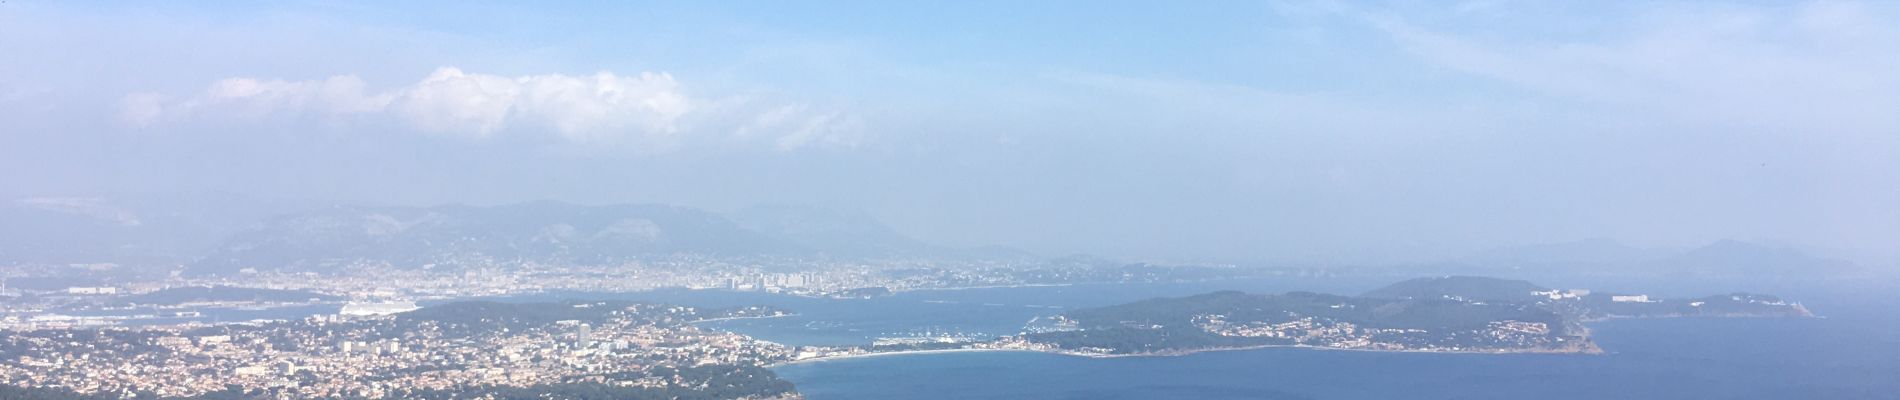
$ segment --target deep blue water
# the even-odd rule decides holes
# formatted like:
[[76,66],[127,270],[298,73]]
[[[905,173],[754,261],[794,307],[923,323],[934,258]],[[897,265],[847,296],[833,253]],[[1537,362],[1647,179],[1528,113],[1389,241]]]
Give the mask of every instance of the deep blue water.
[[[1177,357],[1084,358],[1033,353],[950,353],[830,360],[779,367],[777,371],[812,399],[944,399],[999,398],[1144,399],[1157,398],[1238,399],[1613,399],[1900,399],[1900,297],[1885,289],[1786,289],[1826,319],[1668,319],[1607,321],[1593,325],[1605,355],[1501,355],[1384,353],[1287,349],[1214,352]],[[1056,293],[1006,291],[1022,300]],[[1104,289],[1093,294],[1113,298],[1116,290]]]

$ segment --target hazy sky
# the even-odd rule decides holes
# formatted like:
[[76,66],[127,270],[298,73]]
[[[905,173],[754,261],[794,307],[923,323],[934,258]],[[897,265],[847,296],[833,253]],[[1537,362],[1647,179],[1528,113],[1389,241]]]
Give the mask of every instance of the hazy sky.
[[1488,247],[1606,237],[1638,245],[1687,247],[1723,238],[1783,242],[1881,264],[1900,257],[1900,3],[1429,1],[1385,3],[1281,2],[861,2],[607,3],[550,8],[539,2],[292,2],[267,4],[6,0],[0,10],[0,192],[16,196],[229,191],[260,196],[390,204],[495,203],[542,199],[588,203],[663,202],[726,210],[762,203],[801,203],[867,211],[914,237],[950,244],[1007,244],[1052,254],[1083,252],[1138,258],[1353,263],[1430,259]]

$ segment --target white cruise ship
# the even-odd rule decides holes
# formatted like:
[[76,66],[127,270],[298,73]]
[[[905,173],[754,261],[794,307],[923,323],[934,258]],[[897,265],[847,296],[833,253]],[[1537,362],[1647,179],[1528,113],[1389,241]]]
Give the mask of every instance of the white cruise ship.
[[421,308],[411,301],[391,301],[389,302],[382,302],[366,303],[352,302],[348,303],[340,310],[339,314],[346,316],[366,316],[387,315],[411,311]]

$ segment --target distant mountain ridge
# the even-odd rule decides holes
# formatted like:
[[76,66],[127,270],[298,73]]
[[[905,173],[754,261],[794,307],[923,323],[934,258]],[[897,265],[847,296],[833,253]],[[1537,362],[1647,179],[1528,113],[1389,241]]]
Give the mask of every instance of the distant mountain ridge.
[[1533,293],[1549,290],[1528,281],[1468,276],[1444,276],[1446,277],[1419,278],[1402,281],[1366,293],[1361,297],[1387,299],[1436,299],[1448,296],[1454,296],[1462,299],[1484,301],[1523,301],[1536,299]]
[[956,256],[957,251],[929,246],[902,235],[866,216],[845,214],[810,208],[781,207],[752,209],[741,214],[745,225],[717,213],[686,207],[643,204],[589,206],[545,201],[486,207],[458,205],[427,207],[335,207],[273,218],[258,228],[234,235],[192,268],[194,273],[232,273],[246,268],[263,269],[320,270],[358,261],[385,262],[395,266],[454,265],[470,262],[541,262],[610,263],[638,257],[677,255],[873,257]]
[[1723,240],[1656,261],[1651,264],[1672,270],[1676,273],[1694,276],[1750,275],[1761,276],[1802,274],[1816,275],[1849,273],[1859,268],[1852,263],[1842,260],[1813,256],[1791,248],[1767,246],[1734,240]]
[[230,234],[254,225],[265,218],[295,208],[283,202],[258,199],[225,193],[159,196],[49,196],[16,198],[0,201],[0,263],[92,264],[97,263],[185,263],[203,255]]
[[[543,201],[486,207],[457,205],[425,207],[322,207],[216,193],[170,196],[25,197],[0,201],[0,264],[127,264],[140,273],[163,273],[181,265],[195,273],[231,273],[247,268],[320,270],[359,261],[382,262],[398,266],[449,265],[465,262],[611,262],[628,258],[680,254],[862,258],[1038,259],[1036,255],[1006,247],[952,248],[927,244],[903,235],[866,214],[802,206],[760,206],[724,214],[686,207],[647,204],[581,205]],[[1602,238],[1582,241],[1497,249],[1411,269],[1453,273],[1548,277],[1602,275],[1674,278],[1737,277],[1783,278],[1850,275],[1864,270],[1849,262],[1806,254],[1794,249],[1727,240],[1688,250],[1638,248]],[[1098,262],[1076,258],[1048,262],[1086,264]]]

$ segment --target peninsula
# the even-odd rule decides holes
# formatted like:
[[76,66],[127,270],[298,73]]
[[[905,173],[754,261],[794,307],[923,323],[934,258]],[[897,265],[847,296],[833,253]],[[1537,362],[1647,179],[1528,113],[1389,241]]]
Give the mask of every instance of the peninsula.
[[1812,317],[1804,306],[1769,295],[1741,293],[1682,299],[1662,298],[1639,294],[1604,293],[1581,289],[1553,290],[1524,281],[1481,277],[1451,276],[1407,280],[1357,296],[1296,292],[1280,294],[1254,294],[1226,291],[1174,298],[1159,298],[1112,306],[1074,310],[1060,315],[1036,320],[1020,334],[984,342],[907,344],[898,346],[875,346],[858,352],[965,349],[1026,350],[1086,356],[1176,355],[1203,351],[1274,347],[1291,347],[1375,351],[1490,353],[1567,353],[1594,354],[1603,352],[1591,338],[1586,322],[1617,318],[1713,317]]

